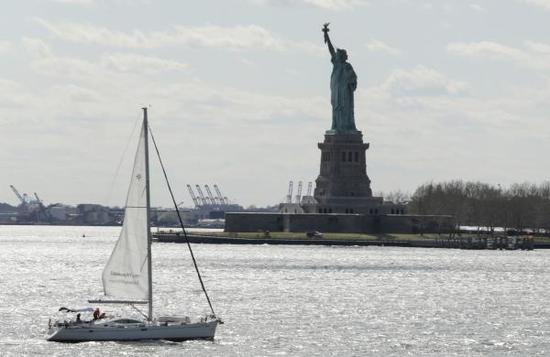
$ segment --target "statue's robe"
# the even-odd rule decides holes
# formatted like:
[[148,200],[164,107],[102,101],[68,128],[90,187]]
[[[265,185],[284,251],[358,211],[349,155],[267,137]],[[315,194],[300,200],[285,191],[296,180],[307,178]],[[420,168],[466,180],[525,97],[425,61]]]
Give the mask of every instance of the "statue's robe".
[[335,55],[331,60],[333,64],[333,70],[331,76],[331,82],[330,86],[331,90],[332,118],[332,130],[343,132],[348,131],[356,131],[354,116],[354,92],[357,86],[357,77],[351,64],[347,62],[337,60]]

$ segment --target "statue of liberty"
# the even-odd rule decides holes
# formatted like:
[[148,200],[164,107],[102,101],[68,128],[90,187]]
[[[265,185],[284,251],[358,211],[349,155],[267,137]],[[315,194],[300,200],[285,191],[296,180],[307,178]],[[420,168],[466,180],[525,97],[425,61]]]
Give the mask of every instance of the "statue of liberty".
[[347,62],[347,52],[343,49],[339,49],[335,50],[330,40],[328,33],[329,32],[328,23],[325,23],[323,29],[325,43],[327,43],[333,65],[330,84],[331,94],[332,116],[332,125],[331,130],[338,133],[343,132],[352,132],[357,131],[354,119],[354,92],[357,86],[357,77],[351,64]]

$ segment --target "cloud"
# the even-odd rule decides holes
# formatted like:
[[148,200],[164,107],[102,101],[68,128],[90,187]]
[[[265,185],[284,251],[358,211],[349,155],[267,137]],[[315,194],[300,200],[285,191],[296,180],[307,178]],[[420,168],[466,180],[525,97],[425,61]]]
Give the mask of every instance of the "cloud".
[[[485,94],[477,92],[476,87],[466,84],[467,95],[420,95],[415,91],[391,91],[395,86],[396,78],[405,78],[405,84],[416,78],[413,82],[425,83],[424,77],[442,77],[424,74],[431,71],[418,71],[401,69],[392,73],[377,86],[361,90],[356,98],[358,127],[363,130],[371,143],[369,154],[369,173],[373,181],[373,189],[386,189],[390,187],[413,189],[415,185],[431,180],[448,180],[458,177],[468,180],[480,180],[504,184],[524,180],[537,180],[546,175],[543,169],[533,165],[530,159],[534,152],[539,152],[550,139],[548,116],[550,108],[550,79],[543,84],[526,87],[502,84],[498,91]],[[406,172],[410,184],[403,182],[402,177],[393,177],[395,172]],[[509,169],[512,162],[517,169],[511,176]],[[434,81],[445,83],[456,81],[447,79]],[[476,170],[463,170],[474,166]]]
[[153,75],[161,72],[186,70],[189,66],[185,63],[165,58],[128,53],[105,53],[95,60],[77,58],[77,57],[60,56],[54,53],[46,42],[41,39],[25,37],[22,40],[23,47],[31,57],[30,68],[42,75],[50,77],[60,77],[61,80],[65,79],[89,81],[96,81],[100,78],[105,77],[111,77],[116,74],[136,73],[140,75]]
[[0,53],[5,53],[9,52],[12,48],[12,44],[10,42],[6,41],[1,41],[0,39]]
[[398,49],[389,45],[384,42],[377,40],[373,39],[366,43],[366,46],[369,51],[386,53],[394,56],[402,54],[400,53],[402,52]]
[[121,72],[131,72],[151,74],[167,71],[179,71],[187,69],[189,67],[186,63],[154,57],[123,53],[113,54],[103,55],[101,59],[102,66]]
[[352,9],[357,7],[362,6],[368,5],[368,2],[364,0],[249,0],[252,2],[258,4],[265,5],[286,6],[290,6],[305,5],[319,8],[327,10],[337,10]]
[[550,55],[550,45],[548,44],[528,41],[527,43],[526,41],[526,47],[531,51],[547,55]]
[[447,50],[452,53],[468,56],[490,57],[495,59],[506,58],[511,58],[515,60],[522,59],[524,55],[520,50],[493,42],[487,41],[480,41],[482,42],[460,43],[452,43],[447,46]]
[[[207,182],[215,177],[228,195],[239,195],[240,202],[255,202],[267,200],[258,195],[265,186],[246,191],[240,187],[251,185],[253,180],[238,173],[243,169],[226,158],[235,157],[248,162],[263,161],[254,167],[261,173],[278,172],[264,183],[269,187],[277,187],[278,175],[285,177],[295,173],[294,166],[303,167],[317,159],[316,149],[311,150],[314,159],[304,155],[292,160],[276,159],[280,156],[292,158],[307,135],[314,144],[321,120],[330,125],[330,99],[323,97],[263,93],[254,89],[245,89],[192,78],[193,73],[183,70],[179,76],[142,76],[141,65],[159,62],[143,56],[115,53],[77,58],[60,56],[54,52],[48,57],[30,57],[31,67],[38,75],[29,76],[21,84],[8,80],[0,80],[0,128],[8,150],[0,153],[1,160],[17,154],[18,162],[10,161],[12,172],[31,174],[37,170],[38,165],[22,165],[28,160],[45,163],[40,169],[43,175],[62,183],[64,192],[47,192],[58,188],[44,186],[36,188],[45,195],[67,203],[82,201],[101,202],[111,183],[112,172],[115,168],[133,123],[139,115],[139,107],[152,104],[151,119],[167,162],[172,162],[173,174],[182,182]],[[61,165],[70,167],[81,173],[78,180],[69,180],[52,169]],[[206,156],[210,164],[207,169],[181,175],[181,166],[196,167],[203,165]],[[124,182],[123,177],[113,190],[122,194],[107,203],[123,204]],[[37,138],[28,143],[23,150],[15,149],[22,133]],[[94,186],[84,194],[77,189],[83,185]],[[174,61],[162,60],[171,68]],[[281,149],[279,142],[289,140]],[[208,151],[204,145],[208,140]]]
[[51,56],[34,60],[30,64],[30,68],[36,72],[45,76],[52,77],[58,77],[71,80],[92,80],[95,75],[96,67],[92,62],[76,58]]
[[[299,97],[264,94],[232,87],[217,85],[199,80],[192,80],[185,83],[175,83],[155,90],[154,100],[167,100],[164,98],[182,98],[181,103],[177,104],[178,110],[185,108],[183,116],[191,115],[194,120],[200,121],[204,124],[212,125],[219,127],[249,125],[253,123],[267,127],[278,127],[299,126],[306,118],[323,118],[326,113],[330,113],[329,102],[326,98],[318,97]],[[284,118],[292,118],[292,125],[288,123]],[[175,107],[172,103],[169,107]]]
[[[152,104],[151,120],[162,151],[176,182],[184,183],[217,181],[229,195],[238,196],[240,203],[273,203],[279,190],[283,196],[288,178],[314,177],[318,170],[319,153],[314,144],[330,125],[330,101],[329,97],[284,94],[271,94],[245,87],[241,88],[191,78],[190,71],[176,69],[178,76],[151,76],[144,79],[140,68],[156,61],[146,56],[124,53],[99,54],[78,58],[57,56],[55,52],[47,57],[30,57],[33,65],[41,74],[54,77],[42,82],[35,77],[24,86],[11,81],[0,81],[0,125],[10,151],[0,154],[1,160],[17,154],[18,162],[9,161],[14,171],[31,177],[38,167],[27,162],[48,162],[39,169],[53,181],[62,182],[63,190],[45,185],[36,190],[63,202],[89,201],[98,202],[110,188],[112,174],[133,123],[139,115],[139,106]],[[520,91],[497,97],[483,98],[471,95],[469,86],[432,68],[418,66],[394,71],[374,88],[359,89],[356,98],[356,117],[358,125],[372,144],[369,162],[374,189],[411,188],[424,180],[455,177],[492,179],[502,173],[509,173],[509,164],[522,167],[516,147],[507,143],[536,144],[539,137],[548,140],[547,117],[550,90],[535,88],[527,92]],[[254,178],[243,174],[243,166],[234,164],[228,157],[247,163],[266,178],[261,185],[254,185]],[[78,180],[69,180],[56,170],[60,165],[69,166],[80,173]],[[125,174],[113,191],[122,193],[107,203],[123,203]],[[20,132],[31,132],[35,139],[20,147]],[[490,169],[480,165],[480,170],[463,170],[484,160],[492,162]],[[406,172],[410,180],[403,184],[399,171]],[[184,170],[185,167],[204,167],[204,170]],[[544,52],[542,44],[533,43],[533,47]],[[82,194],[81,186],[93,187]],[[526,168],[525,172],[533,175],[533,169]],[[210,165],[204,166],[206,156]],[[158,58],[169,63],[176,61]]]
[[[301,118],[305,120],[322,117],[324,113],[329,113],[328,102],[325,98],[311,97],[302,98],[282,95],[269,95],[206,82],[196,79],[181,77],[174,80],[155,75],[168,71],[182,71],[186,77],[188,64],[163,58],[124,53],[104,54],[95,59],[59,56],[50,51],[48,56],[33,57],[29,67],[42,76],[50,77],[49,83],[56,83],[54,92],[50,88],[46,91],[50,94],[49,103],[57,103],[60,98],[77,98],[79,102],[92,101],[103,102],[113,108],[108,102],[118,97],[117,102],[135,103],[136,98],[146,99],[152,103],[162,103],[162,108],[176,116],[188,115],[191,120],[201,119],[203,123],[220,124],[219,118],[236,123],[248,123],[258,121],[275,124],[274,118]],[[56,108],[51,113],[68,110],[68,106],[52,105]],[[33,49],[38,42],[34,41],[27,41]],[[149,75],[147,85],[143,85],[145,75]],[[6,89],[14,83],[6,82],[5,89]],[[32,107],[40,107],[44,105],[35,103]]]
[[133,5],[148,4],[153,0],[48,0],[51,2],[72,5],[94,5],[100,3],[106,3],[110,5],[114,4],[129,5]]
[[422,66],[418,66],[410,70],[398,69],[393,71],[384,82],[380,85],[379,89],[383,92],[394,97],[403,97],[416,96],[420,97],[427,96],[435,96],[456,95],[465,94],[467,90],[467,85],[463,82],[449,79],[441,73],[433,69]]
[[51,88],[52,94],[53,97],[64,98],[70,102],[82,102],[86,103],[88,102],[93,103],[101,101],[101,96],[96,91],[83,87],[73,84],[68,84],[66,85],[56,85]]
[[526,49],[521,49],[504,45],[498,43],[487,41],[463,43],[452,43],[447,45],[447,51],[451,53],[469,57],[488,58],[494,60],[505,60],[510,61],[519,66],[539,70],[546,70],[550,69],[550,45],[541,43],[530,42],[526,42]]
[[51,0],[49,1],[60,3],[75,5],[90,5],[94,3],[96,1],[92,0]]
[[35,38],[23,37],[22,44],[25,50],[34,57],[49,57],[53,54],[48,44],[41,39]]
[[[16,108],[25,105],[28,97],[23,86],[19,83],[15,81],[7,79],[0,78],[0,105],[4,110],[7,108]],[[2,123],[2,119],[9,120],[7,116],[4,116],[4,118],[0,119],[0,124]]]
[[298,42],[285,40],[273,34],[261,26],[254,25],[225,27],[212,25],[200,26],[173,26],[172,30],[145,32],[137,30],[129,32],[116,31],[103,27],[76,23],[64,22],[55,24],[40,18],[35,18],[35,22],[46,28],[49,32],[58,38],[71,42],[124,48],[141,49],[146,49],[175,46],[221,48],[236,50],[245,50],[258,49],[280,51],[291,49],[299,49],[311,52],[321,52],[321,46],[305,42]]
[[468,6],[473,10],[479,13],[487,12],[486,11],[486,9],[482,6],[476,3],[472,3]]
[[95,82],[100,81],[100,78],[109,78],[114,81],[116,74],[156,75],[163,72],[174,71],[182,71],[188,69],[188,64],[172,60],[155,57],[126,53],[103,54],[95,61],[86,60],[72,57],[57,56],[50,53],[49,56],[38,57],[30,63],[30,67],[36,72],[42,75],[50,77],[58,77],[61,79],[69,79],[75,81]]
[[334,10],[349,9],[354,8],[360,6],[365,6],[369,2],[361,0],[304,0],[304,2],[308,4],[326,9]]
[[519,1],[529,4],[541,7],[547,10],[550,10],[550,0],[516,0]]

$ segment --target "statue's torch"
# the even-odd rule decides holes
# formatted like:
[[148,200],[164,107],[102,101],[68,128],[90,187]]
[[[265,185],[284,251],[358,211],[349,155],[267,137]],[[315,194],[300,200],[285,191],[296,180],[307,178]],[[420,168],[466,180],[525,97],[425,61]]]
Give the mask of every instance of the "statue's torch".
[[323,26],[322,31],[324,34],[324,39],[325,43],[327,42],[328,34],[329,30],[330,31],[328,27],[330,23],[325,23]]

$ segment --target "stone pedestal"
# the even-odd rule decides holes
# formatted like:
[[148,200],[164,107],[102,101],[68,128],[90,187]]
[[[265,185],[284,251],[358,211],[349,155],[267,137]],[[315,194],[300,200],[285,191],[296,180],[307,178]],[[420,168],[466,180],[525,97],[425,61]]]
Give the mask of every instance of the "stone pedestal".
[[314,196],[317,202],[316,213],[348,213],[379,214],[378,210],[382,203],[382,197],[373,197],[369,179],[366,169],[366,151],[369,147],[368,143],[363,142],[362,133],[359,131],[343,133],[336,133],[329,131],[325,135],[324,142],[318,144],[321,154],[320,174],[316,180],[316,185]]

